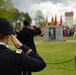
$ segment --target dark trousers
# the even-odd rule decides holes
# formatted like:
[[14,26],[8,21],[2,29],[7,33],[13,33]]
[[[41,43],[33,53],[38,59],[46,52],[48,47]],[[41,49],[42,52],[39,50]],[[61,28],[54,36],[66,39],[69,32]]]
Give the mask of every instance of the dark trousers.
[[33,74],[29,71],[23,71],[23,75],[31,75]]

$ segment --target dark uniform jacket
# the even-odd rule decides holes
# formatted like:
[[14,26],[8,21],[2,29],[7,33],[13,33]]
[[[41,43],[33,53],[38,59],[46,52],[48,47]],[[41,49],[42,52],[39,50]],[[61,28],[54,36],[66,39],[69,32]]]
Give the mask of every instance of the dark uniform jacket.
[[26,70],[34,72],[34,71],[37,72],[35,71],[40,71],[45,68],[46,65],[42,58],[36,53],[33,51],[31,51],[28,55],[26,54],[29,49],[26,45],[22,45],[21,48],[23,50],[19,50],[13,51],[9,49],[9,48],[4,45],[0,45],[0,75],[21,75],[22,70],[24,70],[28,71]]
[[39,28],[31,29],[26,27],[25,26],[22,30],[17,33],[17,36],[18,40],[24,44],[25,44],[30,48],[36,52],[36,49],[34,41],[34,36],[39,35],[37,34],[41,34],[41,30]]

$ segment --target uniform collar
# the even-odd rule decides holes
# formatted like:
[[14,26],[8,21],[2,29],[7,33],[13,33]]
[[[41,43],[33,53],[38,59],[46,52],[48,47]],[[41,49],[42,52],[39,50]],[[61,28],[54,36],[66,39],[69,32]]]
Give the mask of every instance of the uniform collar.
[[0,45],[3,45],[7,47],[8,49],[8,47],[5,43],[1,42],[0,41]]

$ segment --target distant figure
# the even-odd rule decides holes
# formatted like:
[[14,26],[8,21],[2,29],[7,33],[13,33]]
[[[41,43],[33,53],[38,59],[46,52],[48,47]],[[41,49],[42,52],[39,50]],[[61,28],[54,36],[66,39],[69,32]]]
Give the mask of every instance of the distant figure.
[[76,30],[75,28],[74,35],[72,36],[76,37]]
[[66,37],[67,36],[67,32],[66,27],[64,27],[63,32],[63,36]]
[[70,28],[68,27],[67,33],[67,37],[70,37]]
[[[21,43],[26,45],[34,51],[37,52],[36,49],[34,41],[34,37],[37,35],[41,34],[41,29],[35,26],[34,25],[31,29],[30,26],[30,22],[26,20],[23,22],[24,28],[17,33],[17,37],[18,39]],[[26,74],[28,75],[32,75],[31,71],[26,71],[28,72],[24,71],[23,70],[23,75],[27,75]],[[27,73],[28,73],[29,74],[27,74]]]

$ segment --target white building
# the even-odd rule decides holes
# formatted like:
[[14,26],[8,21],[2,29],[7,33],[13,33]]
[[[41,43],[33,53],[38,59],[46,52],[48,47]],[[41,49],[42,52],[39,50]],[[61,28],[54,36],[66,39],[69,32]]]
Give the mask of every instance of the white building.
[[71,28],[73,25],[73,17],[74,13],[72,11],[70,12],[65,12],[65,16],[66,26],[67,26]]

